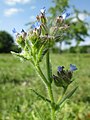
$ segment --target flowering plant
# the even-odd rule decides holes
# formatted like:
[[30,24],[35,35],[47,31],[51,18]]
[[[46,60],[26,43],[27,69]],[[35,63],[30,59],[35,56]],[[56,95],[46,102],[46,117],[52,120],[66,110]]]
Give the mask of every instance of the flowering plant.
[[[31,26],[31,30],[27,32],[25,32],[22,28],[21,33],[21,34],[17,32],[17,31],[15,28],[11,31],[16,34],[16,40],[19,46],[21,47],[22,51],[21,53],[17,53],[13,52],[12,53],[22,58],[30,61],[33,65],[35,69],[41,78],[47,89],[47,94],[49,95],[49,99],[41,95],[34,90],[32,90],[35,94],[39,96],[42,100],[49,103],[50,104],[51,112],[51,120],[55,120],[56,118],[56,111],[58,111],[63,102],[67,99],[72,96],[72,94],[76,91],[77,87],[76,87],[67,94],[66,95],[66,91],[69,85],[73,82],[72,77],[74,71],[78,69],[75,67],[77,66],[70,64],[70,70],[64,70],[64,66],[59,66],[57,69],[57,75],[53,74],[52,71],[52,66],[50,60],[50,50],[56,41],[61,39],[65,32],[69,27],[69,25],[65,23],[66,18],[71,14],[67,12],[65,12],[61,15],[56,18],[55,22],[56,23],[52,25],[54,26],[48,27],[47,20],[46,16],[45,15],[46,10],[45,7],[40,10],[40,15],[37,15],[37,21]],[[62,97],[60,96],[57,101],[55,101],[53,93],[53,89],[52,84],[54,81],[54,85],[58,87],[62,87],[63,91]],[[45,76],[45,75],[40,67],[40,61],[41,63],[44,56],[46,56],[46,64],[47,76]]]

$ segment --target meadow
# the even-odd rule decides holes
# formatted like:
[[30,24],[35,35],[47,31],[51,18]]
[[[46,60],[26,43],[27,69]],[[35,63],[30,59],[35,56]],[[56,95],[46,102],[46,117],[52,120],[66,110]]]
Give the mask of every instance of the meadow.
[[[29,61],[24,61],[10,54],[0,54],[0,120],[50,120],[49,110],[50,110],[48,103],[46,102],[43,104],[42,100],[38,97],[30,90],[31,88],[37,91],[41,94],[46,95],[45,91],[45,87],[41,81],[33,67],[30,63]],[[68,90],[69,90],[75,86],[78,86],[78,88],[71,98],[64,103],[61,110],[57,113],[57,120],[90,120],[90,54],[51,54],[51,61],[53,66],[52,69],[53,73],[56,73],[57,67],[57,66],[62,65],[66,68],[68,69],[70,64],[74,64],[76,65],[78,69],[74,74],[74,79],[75,81],[69,86]],[[55,92],[54,94],[55,98],[57,100],[57,96],[61,93],[62,89],[59,88],[54,86],[53,88]],[[45,73],[45,61],[43,58],[43,64],[42,62],[41,67]]]

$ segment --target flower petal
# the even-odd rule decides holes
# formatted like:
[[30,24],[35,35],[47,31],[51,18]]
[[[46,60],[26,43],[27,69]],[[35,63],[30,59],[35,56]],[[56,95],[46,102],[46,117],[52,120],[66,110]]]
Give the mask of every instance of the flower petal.
[[16,29],[14,27],[12,30],[13,33],[17,33]]
[[63,19],[66,19],[69,15],[70,17],[70,13],[65,13],[63,14],[62,15]]
[[64,67],[62,66],[58,66],[58,70],[56,71],[61,72],[62,71]]
[[41,24],[38,20],[38,22],[34,22],[36,23],[31,26],[33,30],[34,29],[36,29],[34,28],[39,29]]
[[39,11],[43,14],[45,14],[46,8],[44,7]]
[[70,65],[70,71],[74,71],[77,70],[76,66],[71,64]]

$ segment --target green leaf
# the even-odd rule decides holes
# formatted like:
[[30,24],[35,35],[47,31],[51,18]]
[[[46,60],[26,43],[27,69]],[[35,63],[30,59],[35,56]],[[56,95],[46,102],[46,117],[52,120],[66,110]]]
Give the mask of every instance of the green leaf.
[[23,48],[25,47],[25,41],[22,36],[19,36],[16,40],[19,45]]
[[30,60],[33,65],[34,63],[34,62],[32,58],[33,57],[26,54],[16,53],[12,51],[11,52],[12,54],[25,60]]
[[19,57],[27,60],[26,56],[25,58],[21,53],[16,53],[12,51],[11,52],[12,54],[18,56]]
[[39,119],[40,120],[46,120],[42,117],[44,116],[40,113],[40,109],[38,109],[35,105],[34,108]]
[[56,105],[56,110],[58,110],[62,103],[64,103],[65,100],[70,98],[74,93],[77,89],[79,87],[75,87],[72,91],[70,91],[67,95],[63,97],[58,105]]
[[46,54],[47,50],[47,48],[45,51],[45,47],[47,42],[47,40],[41,47],[38,53],[37,58],[37,62],[40,62],[45,54]]
[[52,84],[52,66],[50,62],[49,61],[49,66],[50,72],[49,70],[50,78],[50,80]]
[[41,29],[42,35],[44,35],[48,34],[48,29],[46,25],[44,24],[43,23]]
[[43,96],[39,94],[39,93],[32,89],[29,89],[32,91],[39,97],[46,102],[51,103],[51,101]]

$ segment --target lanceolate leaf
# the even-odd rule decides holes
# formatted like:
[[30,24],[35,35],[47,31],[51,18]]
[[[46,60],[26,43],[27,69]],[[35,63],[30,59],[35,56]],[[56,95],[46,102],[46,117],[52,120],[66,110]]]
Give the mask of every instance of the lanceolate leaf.
[[12,50],[11,52],[12,54],[22,58],[27,60],[27,58],[22,55],[23,54],[13,52]]
[[67,99],[69,99],[74,93],[77,89],[79,87],[75,87],[74,89],[61,99],[60,103],[56,106],[56,110],[58,110],[63,102]]
[[32,91],[39,97],[46,102],[51,103],[51,101],[43,96],[39,94],[39,93],[32,89],[29,89]]
[[30,60],[32,64],[34,64],[33,60],[31,56],[26,56],[20,53],[16,53],[12,51],[11,52],[12,54],[17,56],[18,57],[23,58],[25,60]]

